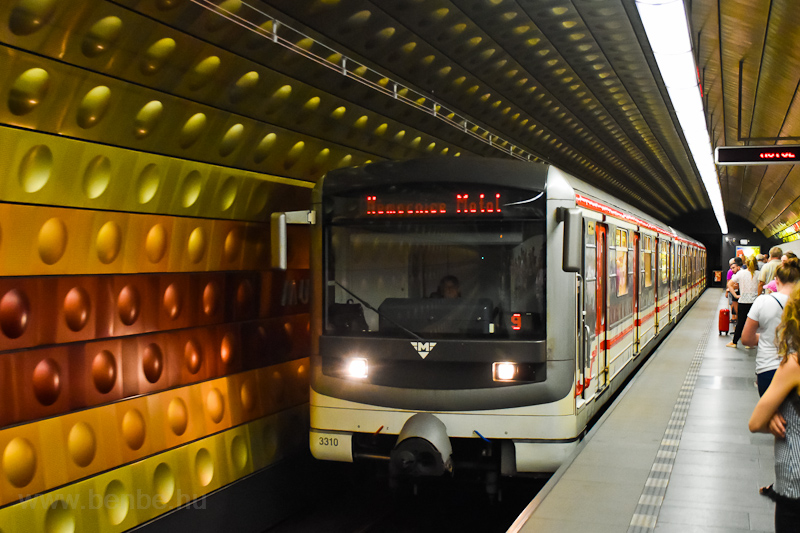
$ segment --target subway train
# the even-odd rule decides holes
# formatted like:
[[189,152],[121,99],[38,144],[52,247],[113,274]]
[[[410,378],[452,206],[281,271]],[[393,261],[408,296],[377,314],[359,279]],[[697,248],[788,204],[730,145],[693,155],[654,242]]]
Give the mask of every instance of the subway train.
[[314,189],[311,258],[312,282],[310,428],[310,450],[316,459],[347,462],[378,461],[386,464],[393,478],[431,476],[472,468],[486,473],[488,478],[555,471],[576,447],[591,421],[705,288],[706,247],[617,199],[547,164],[510,160],[457,157],[375,163],[329,172]]

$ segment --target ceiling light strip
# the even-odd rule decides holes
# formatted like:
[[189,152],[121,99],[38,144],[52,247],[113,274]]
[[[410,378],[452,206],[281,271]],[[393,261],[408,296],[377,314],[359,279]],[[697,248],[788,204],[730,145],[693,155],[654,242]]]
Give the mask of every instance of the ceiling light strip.
[[636,0],[636,6],[674,109],[703,184],[706,190],[722,233],[727,234],[728,230],[717,171],[714,161],[710,138],[708,134],[692,48],[688,23],[683,0]]
[[[432,99],[427,95],[423,94],[368,67],[271,16],[244,2],[242,4],[266,19],[259,25],[209,0],[190,0],[195,4],[228,20],[287,49],[386,95],[424,112],[440,120],[470,136],[517,159],[526,161],[549,162],[521,148]],[[311,51],[312,47],[321,47],[326,55],[342,57],[340,62],[333,61],[322,55]],[[269,20],[272,24],[271,31],[261,27]],[[307,48],[295,43],[301,41],[311,44]]]

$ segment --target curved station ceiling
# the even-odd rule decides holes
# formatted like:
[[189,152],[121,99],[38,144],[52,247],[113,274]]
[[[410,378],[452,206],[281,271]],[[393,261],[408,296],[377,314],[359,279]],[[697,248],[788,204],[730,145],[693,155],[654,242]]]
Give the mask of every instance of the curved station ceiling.
[[[186,121],[181,135],[191,137],[194,129],[209,127],[225,132],[221,147],[247,145],[230,167],[313,181],[331,168],[384,159],[404,159],[426,155],[477,155],[548,161],[665,221],[676,222],[683,216],[712,208],[680,125],[633,0],[183,0],[84,1],[44,39],[32,45],[36,53],[172,96],[186,108],[206,106],[208,125]],[[685,0],[711,147],[786,144],[800,140],[795,99],[800,75],[797,40],[800,18],[791,0]],[[789,237],[800,214],[800,184],[792,165],[717,167],[724,210],[745,218],[768,236]],[[199,142],[190,149],[167,154],[221,164],[211,147]],[[10,20],[12,43],[37,19],[23,14]],[[85,34],[81,54],[61,45],[71,33]],[[135,119],[145,129],[159,111],[144,106]],[[146,150],[168,153],[170,144],[151,136]],[[114,15],[102,18],[98,8]],[[117,38],[123,24],[126,39]]]
[[[675,220],[685,213],[710,208],[709,201],[679,126],[633,0],[276,0],[250,5],[235,1],[220,4],[228,24],[242,24],[226,37],[247,27],[253,38],[279,38],[285,48],[267,64],[303,83],[306,94],[365,108],[366,115],[388,125],[380,139],[358,147],[377,157],[410,157],[407,143],[422,134],[430,151],[454,150],[463,153],[534,158],[551,162],[665,220]],[[797,142],[795,97],[798,83],[797,48],[799,16],[789,0],[690,0],[686,2],[707,123],[713,146],[762,145]],[[725,210],[744,217],[770,237],[800,218],[800,181],[793,179],[794,165],[719,167],[719,178]],[[243,53],[262,63],[270,54],[259,50]],[[417,130],[404,139],[394,140],[398,128]],[[203,32],[201,24],[183,24],[183,30]],[[173,18],[176,24],[190,20],[184,15]],[[409,92],[398,96],[395,84]],[[395,105],[410,101],[417,105]]]

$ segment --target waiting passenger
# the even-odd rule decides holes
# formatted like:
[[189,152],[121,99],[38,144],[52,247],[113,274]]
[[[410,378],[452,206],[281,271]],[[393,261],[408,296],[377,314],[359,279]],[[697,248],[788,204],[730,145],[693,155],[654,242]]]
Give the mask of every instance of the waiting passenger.
[[778,352],[781,357],[781,361],[768,388],[757,404],[750,418],[749,427],[751,432],[772,433],[775,437],[774,451],[775,461],[775,481],[773,490],[776,503],[775,512],[775,533],[797,531],[797,526],[800,521],[800,471],[797,467],[800,462],[800,383],[800,364],[797,351],[800,344],[800,284],[798,284],[787,302],[782,322],[777,332],[778,342]]
[[781,258],[783,254],[782,249],[776,246],[771,248],[769,253],[770,257],[769,260],[760,271],[758,279],[759,283],[758,288],[758,294],[762,293],[765,285],[774,279],[775,271],[780,264]]
[[[780,364],[775,338],[776,329],[780,326],[783,310],[793,291],[796,283],[800,280],[800,262],[796,257],[779,266],[776,272],[777,288],[774,294],[759,295],[748,314],[742,335],[742,342],[746,345],[757,345],[756,363],[755,368],[759,396],[763,396]],[[774,499],[774,493],[773,484],[759,488],[759,493]]]
[[726,295],[728,299],[728,305],[730,309],[730,318],[733,322],[736,318],[736,309],[734,303],[733,295],[728,286],[732,277],[735,273],[734,269],[736,260],[734,257],[729,260],[729,269],[727,273],[726,284]]
[[[729,288],[738,299],[738,306],[737,315],[743,319],[738,320],[732,341],[725,346],[736,348],[742,333],[748,312],[758,295],[758,284],[757,279],[754,274],[756,271],[756,262],[754,258],[749,258],[746,268],[740,268],[734,275],[729,283]],[[737,267],[741,260],[737,258]],[[738,290],[733,284],[738,284]]]
[[432,297],[450,299],[461,298],[460,286],[458,278],[452,275],[448,275],[443,277],[440,282],[436,292],[432,294]]
[[[777,278],[777,270],[775,278],[766,285],[764,293],[769,294],[778,291],[776,282]],[[797,259],[797,255],[790,251],[785,254],[781,257],[781,262],[783,266],[791,259]]]

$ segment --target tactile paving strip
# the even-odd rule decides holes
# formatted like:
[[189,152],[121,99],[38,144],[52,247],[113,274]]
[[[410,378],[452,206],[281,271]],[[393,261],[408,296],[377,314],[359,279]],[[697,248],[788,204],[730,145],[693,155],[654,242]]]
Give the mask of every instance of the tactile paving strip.
[[706,329],[699,342],[679,394],[655,459],[631,520],[627,533],[648,533],[654,530],[667,488],[691,402],[700,368],[702,364],[708,342],[709,334],[716,318],[715,313],[710,320]]

